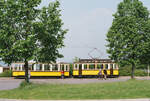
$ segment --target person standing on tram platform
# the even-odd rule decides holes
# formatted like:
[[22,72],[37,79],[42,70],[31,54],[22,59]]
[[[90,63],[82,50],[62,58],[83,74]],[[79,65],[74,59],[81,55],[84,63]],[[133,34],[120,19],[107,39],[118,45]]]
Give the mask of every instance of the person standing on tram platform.
[[107,77],[107,70],[105,68],[103,72],[104,72],[104,78],[106,81]]
[[64,70],[62,70],[61,73],[61,79],[64,79]]
[[102,70],[100,69],[98,73],[98,78],[101,79],[102,78],[103,80]]

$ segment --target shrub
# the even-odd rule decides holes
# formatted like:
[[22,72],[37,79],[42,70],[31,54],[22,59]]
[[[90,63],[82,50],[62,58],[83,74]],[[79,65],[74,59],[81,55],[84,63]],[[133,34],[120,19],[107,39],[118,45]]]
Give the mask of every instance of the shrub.
[[119,75],[122,76],[130,76],[131,72],[131,68],[128,66],[126,66],[119,69]]
[[[119,75],[122,76],[131,76],[131,66],[126,66],[119,69]],[[134,75],[137,76],[147,76],[147,72],[143,71],[145,70],[139,69],[135,69],[135,71]]]
[[138,69],[136,70],[135,71],[135,76],[147,76],[148,75],[145,71]]
[[0,74],[0,77],[11,77],[12,75],[12,71],[10,70],[8,70]]

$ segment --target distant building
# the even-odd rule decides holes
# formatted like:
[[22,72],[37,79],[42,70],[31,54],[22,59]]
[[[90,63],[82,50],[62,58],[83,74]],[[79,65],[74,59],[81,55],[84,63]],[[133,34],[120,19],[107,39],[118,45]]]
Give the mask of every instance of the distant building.
[[5,71],[10,70],[10,67],[6,66],[1,66],[0,64],[0,73],[3,73]]
[[0,67],[0,73],[4,72],[3,71],[3,67],[1,65]]

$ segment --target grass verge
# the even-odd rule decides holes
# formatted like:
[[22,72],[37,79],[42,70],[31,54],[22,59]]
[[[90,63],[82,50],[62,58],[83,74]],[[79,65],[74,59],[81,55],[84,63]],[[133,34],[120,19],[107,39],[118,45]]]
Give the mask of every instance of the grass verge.
[[26,85],[22,84],[20,87],[12,90],[0,91],[0,98],[17,99],[40,99],[47,100],[45,99],[52,100],[57,100],[61,99],[65,100],[70,99],[76,99],[74,100],[81,99],[117,99],[136,98],[150,98],[150,81],[146,80],[131,80],[124,82],[106,83],[85,84],[32,84]]

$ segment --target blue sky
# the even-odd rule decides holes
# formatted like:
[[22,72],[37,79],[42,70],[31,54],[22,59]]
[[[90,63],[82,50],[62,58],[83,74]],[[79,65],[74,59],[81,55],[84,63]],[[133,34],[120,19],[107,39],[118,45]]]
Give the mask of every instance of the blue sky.
[[[88,55],[88,53],[95,48],[96,48],[100,51],[95,51],[90,54],[94,57],[108,58],[108,54],[106,53],[106,49],[105,45],[108,43],[104,40],[106,39],[106,35],[112,23],[113,18],[112,15],[113,14],[116,12],[117,8],[117,5],[123,0],[60,0],[61,4],[62,14],[62,19],[64,23],[64,28],[69,29],[69,32],[65,35],[66,39],[64,40],[65,46],[64,48],[59,51],[64,55],[64,58],[57,60],[60,61],[67,62],[71,62],[75,56],[81,58],[90,58]],[[147,6],[150,11],[150,0],[141,0],[146,8]],[[40,6],[40,7],[47,6],[49,2],[53,1],[55,0],[43,0],[41,5]]]

